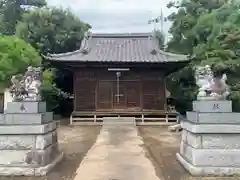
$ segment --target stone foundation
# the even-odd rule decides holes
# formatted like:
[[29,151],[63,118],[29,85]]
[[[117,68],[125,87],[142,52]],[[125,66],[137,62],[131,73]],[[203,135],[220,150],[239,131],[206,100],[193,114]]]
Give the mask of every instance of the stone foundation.
[[7,108],[6,112],[0,116],[0,162],[0,175],[12,176],[13,175],[38,176],[46,175],[47,172],[59,162],[60,162],[63,157],[63,153],[59,152],[58,146],[57,129],[56,122],[53,122],[53,117],[51,112],[46,112],[46,104],[43,102],[9,102]]
[[183,121],[181,125],[183,129],[182,134],[182,138],[180,148],[180,153],[177,154],[177,158],[180,162],[192,175],[201,176],[207,176],[211,175],[216,176],[225,176],[240,175],[240,128],[240,113],[232,113],[228,111],[231,106],[232,108],[231,101],[195,101],[193,104],[195,112],[187,112],[187,121]]
[[62,161],[63,157],[63,153],[60,153],[48,164],[44,166],[33,167],[29,166],[21,166],[23,167],[15,166],[0,166],[0,175],[3,176],[44,176],[57,164]]

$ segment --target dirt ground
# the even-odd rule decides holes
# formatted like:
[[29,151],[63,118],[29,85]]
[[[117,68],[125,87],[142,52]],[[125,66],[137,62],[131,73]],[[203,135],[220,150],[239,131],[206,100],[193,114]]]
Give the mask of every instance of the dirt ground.
[[[156,172],[160,180],[240,180],[239,177],[222,178],[218,177],[193,177],[189,175],[176,159],[176,154],[179,150],[180,141],[181,133],[176,133],[168,132],[167,127],[139,127],[139,134],[143,137],[144,143],[144,147],[147,152],[147,157],[151,160],[153,165],[155,166]],[[59,138],[60,148],[65,154],[64,160],[53,169],[47,176],[41,177],[1,177],[0,175],[0,180],[72,180],[75,176],[75,172],[82,160],[85,155],[94,143],[99,132],[101,127],[97,126],[73,127],[61,125],[58,131],[59,133]]]
[[139,127],[139,132],[141,136],[142,136],[144,141],[144,145],[147,151],[147,155],[152,162],[152,163],[155,167],[157,175],[158,175],[159,179],[164,180],[240,180],[240,178],[238,177],[193,177],[186,172],[185,170],[179,163],[176,159],[176,154],[179,150],[180,144],[181,132],[176,133],[176,132],[173,133],[168,131],[166,127]]
[[95,141],[98,134],[99,134],[100,128],[99,126],[79,127],[61,126],[58,130],[59,135],[58,136],[59,141],[60,145],[60,149],[64,152],[65,155],[63,161],[54,168],[47,176],[41,177],[0,177],[0,180],[72,180],[75,176],[75,172],[82,160],[85,155],[91,147]]

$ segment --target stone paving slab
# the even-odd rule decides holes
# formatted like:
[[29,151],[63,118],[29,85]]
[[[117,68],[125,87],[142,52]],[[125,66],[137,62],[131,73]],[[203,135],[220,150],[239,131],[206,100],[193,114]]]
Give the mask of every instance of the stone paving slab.
[[143,145],[143,140],[138,134],[137,128],[134,124],[126,123],[128,124],[110,123],[112,124],[106,123],[108,124],[103,125],[100,133],[95,143],[89,151],[85,157],[77,170],[74,180],[139,180],[159,180],[155,173],[155,169],[150,161],[145,155],[145,151],[141,145]]

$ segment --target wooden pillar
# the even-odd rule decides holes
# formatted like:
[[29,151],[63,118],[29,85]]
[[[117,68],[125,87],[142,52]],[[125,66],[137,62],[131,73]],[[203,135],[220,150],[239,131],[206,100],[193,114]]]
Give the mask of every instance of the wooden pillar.
[[167,101],[166,92],[167,88],[166,87],[166,77],[163,78],[164,88],[164,111],[167,112]]
[[141,111],[143,111],[143,107],[144,109],[143,104],[143,84],[141,78],[139,84],[140,82],[140,105]]
[[77,89],[76,82],[76,74],[74,70],[73,75],[73,99],[74,97],[73,102],[73,110],[76,111],[76,97],[77,99],[76,92],[76,87]]

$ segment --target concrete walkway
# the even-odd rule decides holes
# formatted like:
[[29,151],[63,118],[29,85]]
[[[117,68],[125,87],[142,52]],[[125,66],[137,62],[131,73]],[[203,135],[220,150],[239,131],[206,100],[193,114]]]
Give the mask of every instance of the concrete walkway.
[[74,180],[160,180],[155,174],[155,170],[149,159],[145,157],[145,151],[141,146],[143,143],[142,138],[138,134],[137,129],[134,123],[119,124],[119,123],[114,124],[110,124],[106,123],[103,126],[95,144],[94,144],[85,157],[79,167],[76,173]]

